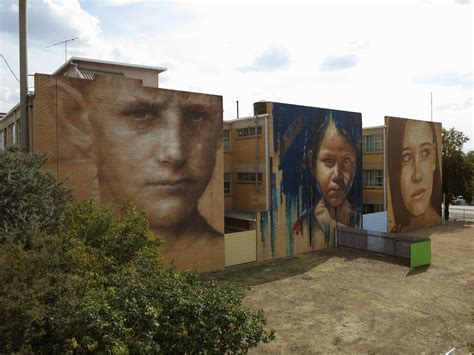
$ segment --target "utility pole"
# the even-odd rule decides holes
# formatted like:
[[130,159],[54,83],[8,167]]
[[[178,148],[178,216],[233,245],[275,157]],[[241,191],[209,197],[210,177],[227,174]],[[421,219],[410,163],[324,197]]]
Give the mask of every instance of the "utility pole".
[[27,7],[26,0],[19,0],[19,46],[20,68],[20,114],[19,141],[21,149],[28,151],[29,146],[28,123],[28,85],[27,62]]
[[433,120],[433,96],[431,91],[431,123]]

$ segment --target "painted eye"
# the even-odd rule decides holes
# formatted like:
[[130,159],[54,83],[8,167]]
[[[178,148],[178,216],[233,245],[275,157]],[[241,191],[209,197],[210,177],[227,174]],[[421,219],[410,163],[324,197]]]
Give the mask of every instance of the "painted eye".
[[333,160],[328,158],[329,159],[323,159],[323,164],[324,162],[325,166],[330,167],[334,165],[334,164]]
[[181,109],[181,112],[183,117],[186,121],[190,121],[193,123],[200,123],[206,121],[208,121],[210,117],[210,113],[208,111],[204,106],[196,104],[197,105],[188,105]]
[[154,117],[150,114],[145,114],[141,115],[136,115],[135,114],[134,119],[141,122],[148,121],[152,120],[153,118]]
[[352,157],[345,157],[344,159],[344,163],[349,164],[353,162],[353,161]]
[[422,158],[426,158],[430,156],[430,151],[428,149],[424,149],[421,153]]
[[402,161],[405,162],[409,162],[412,158],[411,154],[410,153],[406,153],[402,155]]

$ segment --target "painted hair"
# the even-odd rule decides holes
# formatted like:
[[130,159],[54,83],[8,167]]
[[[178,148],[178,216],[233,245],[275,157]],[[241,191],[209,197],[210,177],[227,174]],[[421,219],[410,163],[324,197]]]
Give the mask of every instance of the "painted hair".
[[[389,152],[388,157],[388,170],[393,214],[395,219],[395,226],[409,226],[411,213],[406,208],[402,198],[401,187],[401,168],[403,144],[405,128],[407,121],[406,119],[391,118],[388,125],[387,148]],[[434,124],[430,122],[426,122],[430,125],[433,142],[435,155],[435,169],[433,172],[433,189],[437,187],[441,188],[441,173],[438,152],[439,145]],[[442,202],[441,194],[432,192],[430,202],[431,206],[438,212]],[[421,124],[425,121],[419,121]]]

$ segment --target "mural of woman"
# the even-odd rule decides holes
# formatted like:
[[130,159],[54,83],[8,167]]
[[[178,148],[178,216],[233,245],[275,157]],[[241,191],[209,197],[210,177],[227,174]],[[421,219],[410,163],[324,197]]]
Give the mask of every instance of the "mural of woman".
[[431,122],[393,118],[389,118],[388,129],[388,162],[391,200],[394,222],[390,227],[392,232],[404,232],[441,223],[441,171],[438,153],[439,148],[435,124]]

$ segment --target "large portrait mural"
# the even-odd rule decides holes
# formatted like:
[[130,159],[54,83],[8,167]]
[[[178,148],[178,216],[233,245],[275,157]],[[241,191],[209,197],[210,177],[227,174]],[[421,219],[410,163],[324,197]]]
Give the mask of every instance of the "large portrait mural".
[[[44,97],[38,97],[38,110],[45,108],[49,110],[50,121],[49,130],[56,130],[57,144],[41,148],[42,136],[42,127],[34,126],[39,150],[53,152],[52,168],[56,169],[59,177],[66,177],[79,198],[95,197],[102,203],[115,203],[129,199],[141,210],[146,212],[153,231],[165,240],[162,250],[167,260],[174,260],[180,269],[195,267],[200,271],[220,270],[224,268],[224,259],[222,174],[223,166],[221,154],[222,130],[222,97],[211,95],[145,87],[137,80],[97,75],[94,80],[87,80],[39,75],[37,85],[44,85]],[[45,113],[36,112],[35,117],[42,117]],[[46,106],[41,106],[42,98]]]
[[260,227],[262,231],[262,249],[260,257],[264,259],[274,257],[292,255],[334,246],[335,226],[360,227],[362,214],[362,172],[361,137],[362,129],[361,114],[357,113],[277,103],[271,103],[273,131],[273,151],[271,187],[271,209],[260,214]]
[[441,181],[441,164],[442,160],[441,153],[441,134],[442,128],[440,123],[390,117],[385,117],[385,123],[387,127],[387,158],[389,191],[388,198],[388,232],[407,232],[441,223],[442,186]]

